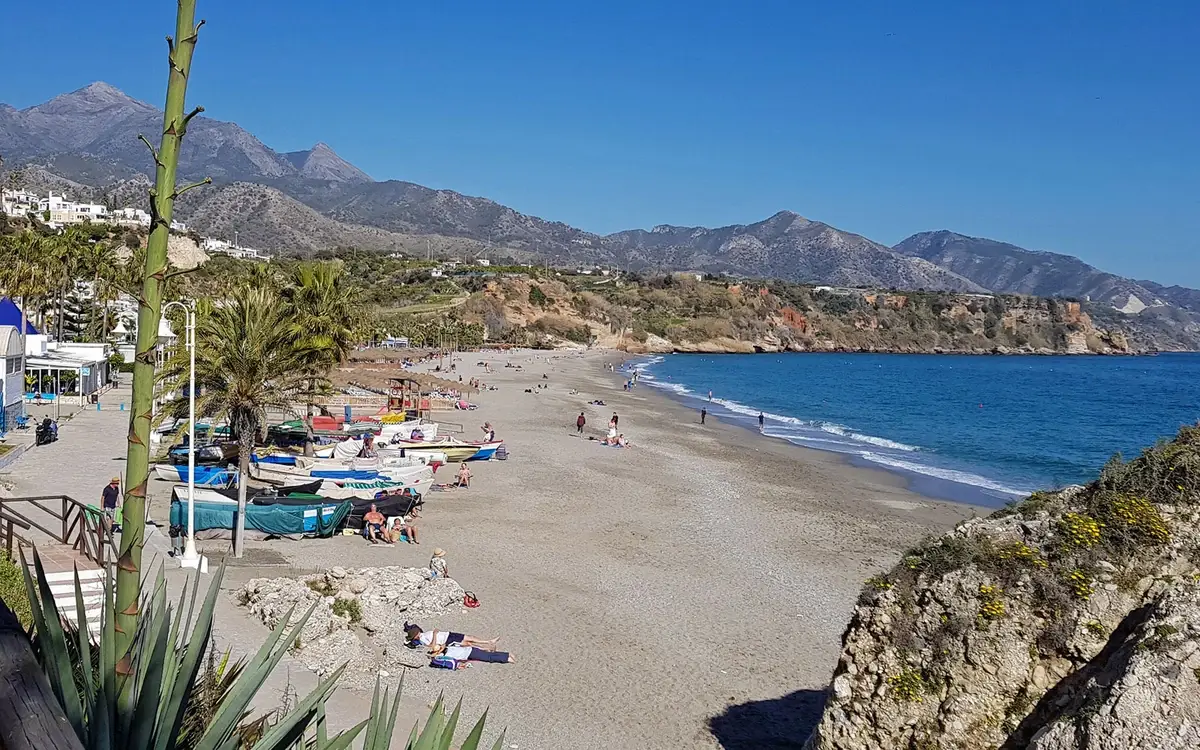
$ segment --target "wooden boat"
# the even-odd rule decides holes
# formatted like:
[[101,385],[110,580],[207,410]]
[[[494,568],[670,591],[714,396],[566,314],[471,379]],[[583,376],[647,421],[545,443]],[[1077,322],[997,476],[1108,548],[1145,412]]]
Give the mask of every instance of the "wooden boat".
[[[239,445],[235,442],[199,443],[194,448],[195,464],[211,466],[218,465],[222,466],[236,461],[239,453]],[[169,463],[186,465],[188,462],[189,446],[182,444],[176,444],[169,449],[167,459]]]
[[424,496],[432,486],[434,481],[431,471],[421,475],[416,475],[399,480],[395,479],[381,478],[367,481],[349,480],[339,482],[325,481],[316,494],[333,499],[343,499],[372,497],[381,493],[388,495],[399,493],[406,489]]
[[357,469],[348,464],[331,463],[327,460],[298,457],[296,462],[290,466],[276,463],[260,462],[252,462],[249,469],[250,477],[255,480],[269,484],[278,485],[294,484],[311,479],[320,479],[334,482],[386,480],[400,484],[409,477],[427,474],[432,480],[432,470],[422,462],[414,460],[411,465],[398,466],[390,465],[378,465],[374,468],[364,469]]
[[403,455],[416,454],[428,451],[438,451],[444,453],[448,462],[452,463],[469,460],[481,451],[479,445],[458,441],[452,438],[440,438],[430,441],[421,441],[401,440],[393,442],[389,447],[403,450]]
[[[236,469],[231,469],[223,466],[197,465],[195,469],[195,485],[200,486],[228,486],[236,484],[238,473]],[[158,479],[165,481],[186,483],[188,479],[188,466],[184,464],[155,464],[154,473]]]

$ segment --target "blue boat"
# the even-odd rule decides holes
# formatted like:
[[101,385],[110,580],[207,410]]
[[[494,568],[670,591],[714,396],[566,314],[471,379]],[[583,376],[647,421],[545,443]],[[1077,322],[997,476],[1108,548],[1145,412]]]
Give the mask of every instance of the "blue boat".
[[[197,465],[194,469],[195,482],[196,486],[205,486],[224,487],[236,484],[238,474],[237,470],[221,466]],[[156,464],[154,468],[157,478],[166,481],[187,483],[189,473],[187,464]]]

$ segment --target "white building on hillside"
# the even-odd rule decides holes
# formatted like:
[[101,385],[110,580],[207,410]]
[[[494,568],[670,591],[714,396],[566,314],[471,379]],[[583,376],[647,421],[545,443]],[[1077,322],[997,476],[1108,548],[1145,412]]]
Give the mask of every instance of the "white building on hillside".
[[39,199],[38,210],[44,220],[54,224],[64,224],[72,221],[74,214],[74,204],[68,200],[65,195],[56,195],[50,191],[47,197]]
[[139,226],[148,227],[151,222],[151,217],[149,213],[143,209],[127,207],[127,208],[116,209],[110,213],[111,220],[120,225],[127,226]]
[[208,253],[219,253],[242,259],[261,261],[269,261],[269,256],[264,252],[213,238],[205,238],[201,248]]
[[99,204],[81,203],[67,203],[70,207],[70,222],[77,223],[88,221],[95,223],[107,223],[109,220],[109,215],[107,207]]
[[7,215],[17,217],[23,217],[30,212],[34,212],[38,210],[40,197],[31,191],[0,189],[0,210]]

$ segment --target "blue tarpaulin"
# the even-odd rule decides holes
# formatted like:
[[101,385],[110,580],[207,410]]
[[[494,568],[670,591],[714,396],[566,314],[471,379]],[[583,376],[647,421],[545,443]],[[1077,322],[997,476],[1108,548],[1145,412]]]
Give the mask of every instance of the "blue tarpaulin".
[[[0,326],[12,326],[20,331],[21,321],[21,311],[13,301],[7,297],[0,297]],[[26,320],[25,335],[36,335],[38,332],[30,322]]]

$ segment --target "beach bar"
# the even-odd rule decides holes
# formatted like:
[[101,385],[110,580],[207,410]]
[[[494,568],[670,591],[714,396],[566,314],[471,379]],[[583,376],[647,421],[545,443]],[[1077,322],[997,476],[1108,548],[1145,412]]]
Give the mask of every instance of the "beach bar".
[[56,401],[66,405],[83,405],[92,401],[110,387],[108,368],[109,345],[102,343],[80,343],[50,342],[45,335],[28,335],[26,339],[25,380],[25,401],[32,403],[52,403]]

